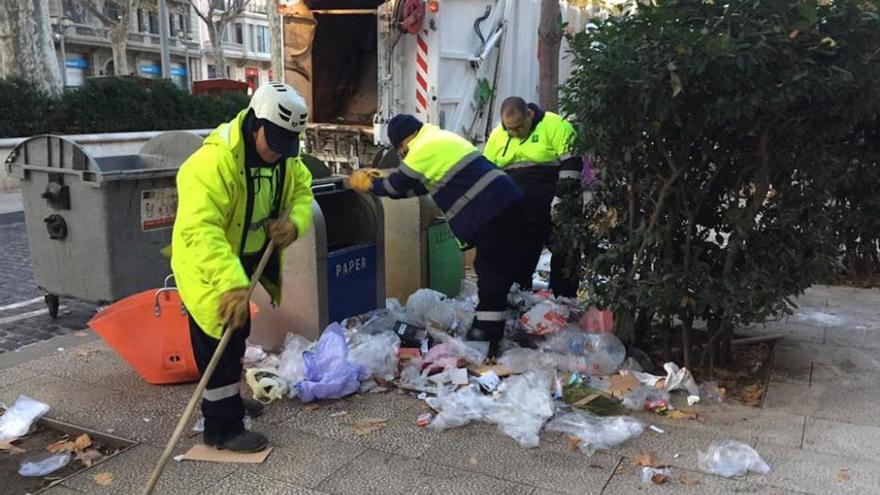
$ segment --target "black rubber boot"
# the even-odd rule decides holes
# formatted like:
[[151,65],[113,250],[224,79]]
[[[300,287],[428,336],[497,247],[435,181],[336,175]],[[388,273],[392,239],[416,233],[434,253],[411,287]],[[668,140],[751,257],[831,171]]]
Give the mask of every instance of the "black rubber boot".
[[218,441],[204,436],[203,439],[205,444],[222,450],[245,453],[251,453],[264,450],[268,445],[268,440],[263,434],[247,430],[243,430],[237,433]]
[[256,418],[263,414],[265,410],[265,405],[261,402],[255,399],[249,398],[242,398],[243,405],[246,415],[252,418]]
[[474,341],[481,341],[489,343],[489,353],[487,357],[490,359],[498,357],[500,348],[499,345],[504,333],[504,322],[489,322],[477,320],[467,334],[467,340]]

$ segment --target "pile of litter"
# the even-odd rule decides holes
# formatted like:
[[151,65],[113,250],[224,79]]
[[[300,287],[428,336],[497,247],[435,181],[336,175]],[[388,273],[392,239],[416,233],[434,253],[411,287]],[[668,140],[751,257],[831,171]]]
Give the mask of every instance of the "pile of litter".
[[[441,431],[480,421],[493,424],[524,447],[537,447],[542,430],[563,433],[576,448],[588,456],[638,437],[648,428],[661,434],[663,430],[626,415],[628,411],[643,411],[686,417],[697,414],[673,409],[671,394],[682,393],[690,407],[702,401],[722,400],[714,383],[697,384],[689,370],[670,362],[664,365],[665,377],[644,372],[635,359],[626,356],[626,348],[614,334],[612,314],[588,307],[580,300],[557,298],[545,290],[523,291],[516,287],[510,292],[506,337],[501,344],[502,353],[498,361],[487,365],[488,344],[464,339],[474,319],[477,300],[475,283],[466,280],[458,297],[450,298],[427,288],[413,293],[403,305],[395,299],[387,299],[385,308],[330,325],[315,343],[291,333],[280,355],[268,354],[258,347],[249,347],[245,356],[248,378],[256,398],[268,402],[286,397],[308,402],[397,387],[419,397],[434,411],[417,417],[416,424]],[[756,452],[757,460],[726,444],[712,445],[699,464],[705,471],[725,475],[745,468],[764,473],[766,465]],[[665,476],[669,473],[651,471],[649,477]]]

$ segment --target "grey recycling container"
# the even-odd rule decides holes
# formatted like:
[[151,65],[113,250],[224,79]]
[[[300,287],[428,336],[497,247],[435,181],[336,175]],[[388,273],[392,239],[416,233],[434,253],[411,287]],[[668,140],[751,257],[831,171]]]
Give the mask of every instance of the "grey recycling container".
[[45,135],[30,138],[17,145],[5,162],[9,176],[20,179],[28,241],[36,284],[45,292],[50,316],[57,317],[59,297],[69,297],[102,304],[118,300],[141,291],[161,286],[163,280],[170,271],[169,261],[160,251],[169,244],[177,206],[175,176],[180,165],[201,144],[202,138],[193,132],[169,131],[158,135],[143,145],[140,154],[94,157],[77,143],[61,136]]
[[253,323],[249,341],[270,350],[277,350],[282,347],[288,333],[296,333],[312,339],[317,338],[328,324],[383,307],[385,300],[385,276],[384,221],[382,205],[376,196],[358,193],[346,187],[344,176],[336,175],[313,181],[313,226],[284,252],[282,302],[276,309],[271,306],[268,295],[259,286],[253,298],[261,310]]

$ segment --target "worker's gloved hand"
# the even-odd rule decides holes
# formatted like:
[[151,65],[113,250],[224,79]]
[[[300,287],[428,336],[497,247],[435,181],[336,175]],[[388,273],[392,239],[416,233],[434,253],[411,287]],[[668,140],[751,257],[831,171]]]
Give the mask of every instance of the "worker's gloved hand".
[[380,172],[375,169],[368,169],[359,169],[352,172],[349,178],[349,184],[351,188],[359,192],[364,193],[369,192],[371,189],[373,180],[381,176]]
[[275,243],[278,248],[285,249],[298,238],[297,228],[287,219],[278,219],[268,221],[268,232],[270,237]]
[[558,180],[555,195],[551,203],[551,217],[555,220],[557,215],[558,205],[565,201],[577,201],[582,204],[583,200],[581,193],[583,189],[582,184],[580,179],[569,179],[568,178]]
[[221,295],[219,305],[219,315],[223,321],[226,321],[228,330],[236,330],[242,327],[245,323],[247,319],[249,311],[248,289],[244,288],[240,289],[233,289]]

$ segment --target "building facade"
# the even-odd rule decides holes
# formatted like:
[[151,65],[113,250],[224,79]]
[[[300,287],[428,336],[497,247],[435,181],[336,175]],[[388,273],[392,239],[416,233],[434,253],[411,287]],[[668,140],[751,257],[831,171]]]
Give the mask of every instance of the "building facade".
[[[226,74],[217,74],[216,66],[207,27],[187,0],[166,0],[169,17],[169,31],[170,74],[172,81],[182,89],[189,90],[193,81],[205,79],[223,78],[246,82],[252,91],[275,77],[271,70],[271,41],[266,14],[268,0],[251,0],[242,14],[227,25],[222,44],[227,66]],[[81,0],[50,0],[50,15],[58,59],[64,70],[65,85],[70,88],[82,85],[87,78],[115,75],[109,30],[99,18],[85,8]],[[127,57],[130,75],[152,79],[161,78],[160,27],[157,3],[143,1],[132,15],[127,40]],[[110,18],[118,18],[119,14],[115,2],[103,2],[103,13]],[[211,0],[196,0],[196,4],[201,12],[209,12]]]
[[[273,79],[274,75],[271,70],[271,37],[269,31],[267,16],[267,7],[273,3],[266,0],[251,0],[242,14],[227,25],[222,37],[223,54],[226,59],[226,74],[218,74],[207,28],[202,21],[199,25],[200,31],[199,35],[203,45],[202,72],[208,79],[223,78],[246,82],[249,86],[251,92],[259,86]],[[207,12],[210,0],[198,0],[199,7],[202,12]]]

